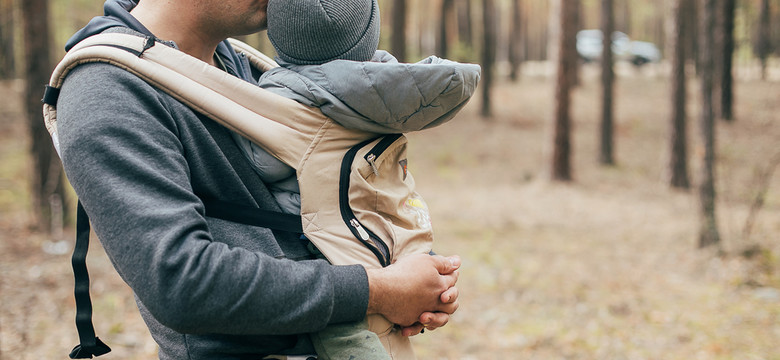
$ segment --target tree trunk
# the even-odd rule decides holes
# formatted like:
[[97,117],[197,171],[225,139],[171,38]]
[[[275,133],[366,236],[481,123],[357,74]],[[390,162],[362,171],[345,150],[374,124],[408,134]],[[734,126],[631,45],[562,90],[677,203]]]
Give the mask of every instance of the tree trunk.
[[[613,150],[614,139],[613,132],[613,87],[614,83],[613,56],[611,49],[611,36],[604,35],[604,45],[602,49],[601,73],[602,87],[602,106],[600,150],[600,155],[599,160],[602,165],[615,165]],[[613,34],[614,29],[614,4],[613,0],[601,0],[601,22],[602,34]]]
[[720,33],[721,37],[720,41],[722,53],[722,59],[720,63],[720,117],[726,121],[730,121],[734,119],[733,108],[733,77],[732,73],[734,48],[735,4],[736,0],[722,0],[722,21]]
[[572,84],[570,83],[572,70],[570,56],[576,56],[576,39],[569,35],[573,33],[572,28],[574,24],[574,17],[577,16],[575,2],[579,0],[561,0],[560,9],[560,31],[557,66],[557,73],[556,100],[552,170],[552,180],[567,181],[572,180],[571,159],[571,132],[570,105]]
[[524,31],[522,31],[523,25],[521,7],[522,0],[511,0],[512,15],[510,23],[510,30],[508,38],[508,45],[510,69],[510,78],[513,82],[517,81],[520,68],[521,58],[521,53],[523,49],[523,45],[522,42]]
[[491,97],[491,91],[493,79],[493,70],[495,59],[497,31],[496,20],[496,9],[494,0],[483,0],[483,42],[481,55],[482,69],[481,83],[482,91],[482,100],[481,117],[488,118],[492,116]]
[[761,69],[761,79],[765,81],[767,78],[767,61],[770,51],[770,7],[769,0],[761,0],[758,46],[757,53],[760,61]]
[[673,28],[670,33],[670,42],[672,46],[671,62],[672,66],[672,87],[671,91],[672,113],[670,137],[671,141],[670,166],[670,185],[674,188],[686,189],[690,188],[687,159],[687,122],[686,107],[687,99],[685,66],[686,62],[685,41],[688,28],[685,21],[686,17],[685,12],[687,0],[675,0],[673,8]]
[[36,224],[39,229],[49,231],[61,231],[52,227],[52,223],[61,224],[64,216],[64,190],[62,168],[42,119],[42,106],[41,102],[43,87],[48,81],[52,69],[50,51],[48,0],[21,0],[25,37],[26,81],[25,94],[27,115],[31,138],[31,149],[33,161],[32,191],[33,199],[33,209],[36,219]]
[[471,8],[472,4],[471,0],[459,0],[457,10],[458,16],[458,36],[460,41],[464,43],[467,47],[471,47],[473,44],[473,36],[472,13]]
[[14,39],[15,35],[14,12],[14,4],[13,0],[0,0],[0,79],[9,79],[14,78],[16,74],[15,69],[15,58]]
[[701,19],[700,58],[701,96],[702,106],[700,118],[700,128],[704,150],[704,157],[702,163],[699,189],[700,201],[700,215],[699,247],[720,246],[720,242],[715,213],[714,163],[715,159],[715,137],[713,103],[713,56],[715,0],[701,0],[703,13]]
[[454,9],[454,0],[442,0],[441,11],[440,13],[439,34],[437,43],[438,47],[437,52],[441,58],[445,58],[449,57],[448,50],[450,39],[449,33],[450,22]]
[[391,53],[397,58],[399,62],[406,62],[406,34],[405,32],[407,27],[406,10],[406,0],[394,0],[392,4],[392,23],[391,46]]

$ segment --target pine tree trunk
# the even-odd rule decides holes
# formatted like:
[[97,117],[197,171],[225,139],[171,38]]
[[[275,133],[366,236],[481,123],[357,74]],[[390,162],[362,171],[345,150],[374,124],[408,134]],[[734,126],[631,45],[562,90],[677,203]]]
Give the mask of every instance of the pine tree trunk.
[[761,4],[759,26],[759,36],[757,53],[760,61],[761,71],[761,79],[765,81],[767,78],[767,61],[770,51],[770,9],[769,0],[761,0]]
[[517,81],[520,68],[521,58],[521,52],[523,48],[522,40],[524,35],[521,9],[521,4],[522,0],[511,0],[512,14],[510,24],[510,32],[508,38],[508,45],[510,69],[510,78],[513,82]]
[[687,124],[686,105],[687,99],[685,66],[686,62],[685,41],[687,31],[685,9],[687,0],[675,0],[673,12],[674,24],[670,35],[673,51],[671,55],[672,73],[672,87],[671,91],[672,113],[670,137],[671,141],[670,166],[670,184],[673,188],[688,189],[690,185],[687,160]]
[[[613,150],[614,141],[613,130],[613,97],[614,93],[613,88],[614,82],[613,55],[611,49],[611,35],[604,35],[604,45],[602,49],[601,74],[602,90],[602,107],[600,149],[600,155],[599,160],[602,165],[615,165]],[[614,31],[614,4],[613,0],[601,0],[601,24],[602,34],[612,34]]]
[[399,62],[406,62],[406,36],[405,32],[407,27],[406,11],[406,0],[394,0],[392,3],[392,23],[391,46],[391,53],[397,58]]
[[21,2],[25,36],[26,82],[25,93],[27,117],[31,138],[31,148],[33,163],[32,191],[33,195],[33,210],[35,214],[37,227],[41,230],[48,231],[58,231],[62,229],[52,229],[52,223],[61,224],[64,216],[64,190],[61,164],[55,152],[48,133],[43,123],[41,102],[43,87],[48,81],[52,66],[50,52],[50,44],[47,0],[26,0]]
[[442,4],[440,9],[440,13],[439,34],[437,42],[438,46],[437,52],[441,58],[446,58],[449,56],[448,51],[449,36],[448,35],[449,21],[451,17],[452,13],[454,9],[454,0],[442,0]]
[[715,137],[713,103],[713,57],[715,0],[702,0],[701,34],[700,43],[701,48],[700,67],[702,108],[700,118],[700,128],[702,140],[704,147],[704,158],[702,162],[699,190],[701,217],[700,215],[699,247],[719,246],[720,242],[715,213],[714,163],[715,159]]
[[472,4],[471,0],[459,0],[457,8],[458,16],[458,36],[460,41],[464,43],[467,47],[471,47],[473,44],[473,36],[472,13],[471,9]]
[[574,20],[576,8],[574,5],[576,0],[561,0],[560,9],[560,31],[557,66],[556,87],[556,102],[552,170],[552,179],[560,181],[572,181],[571,158],[571,124],[570,113],[571,91],[572,85],[570,81],[572,68],[570,58],[572,56],[576,56],[576,41],[574,37],[568,35],[573,33]]
[[480,80],[482,89],[482,101],[481,116],[484,118],[490,118],[492,115],[491,98],[491,90],[493,81],[496,46],[497,31],[496,26],[496,10],[494,0],[483,0],[483,40],[481,61],[482,63],[482,75]]
[[722,7],[723,19],[721,31],[720,33],[722,37],[720,41],[721,45],[722,53],[720,84],[720,117],[726,121],[730,121],[734,119],[733,108],[733,77],[732,73],[733,63],[733,56],[735,44],[734,39],[735,13],[735,0],[720,0],[723,1]]
[[10,79],[15,77],[15,55],[14,40],[15,32],[13,1],[11,0],[0,0],[0,79]]

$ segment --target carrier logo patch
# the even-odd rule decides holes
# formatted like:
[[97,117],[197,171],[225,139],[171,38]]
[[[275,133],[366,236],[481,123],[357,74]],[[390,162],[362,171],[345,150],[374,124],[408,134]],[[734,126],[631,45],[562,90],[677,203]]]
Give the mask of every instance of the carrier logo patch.
[[408,171],[407,164],[407,159],[402,159],[404,160],[400,160],[399,163],[402,169],[403,173],[403,180],[406,180]]

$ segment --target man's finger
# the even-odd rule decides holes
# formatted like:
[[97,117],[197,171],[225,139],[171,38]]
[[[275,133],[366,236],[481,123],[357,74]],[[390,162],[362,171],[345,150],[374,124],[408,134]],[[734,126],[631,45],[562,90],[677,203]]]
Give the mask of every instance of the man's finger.
[[450,314],[442,312],[438,312],[434,313],[430,312],[425,312],[420,317],[420,322],[426,329],[430,330],[434,330],[447,324],[450,318]]
[[458,288],[453,286],[454,287],[451,287],[447,290],[442,293],[440,297],[440,301],[444,303],[451,303],[457,301],[459,294]]
[[434,263],[436,268],[440,274],[445,275],[450,274],[456,270],[460,267],[461,261],[459,257],[457,256],[444,257],[439,255],[435,255],[431,257],[434,261]]

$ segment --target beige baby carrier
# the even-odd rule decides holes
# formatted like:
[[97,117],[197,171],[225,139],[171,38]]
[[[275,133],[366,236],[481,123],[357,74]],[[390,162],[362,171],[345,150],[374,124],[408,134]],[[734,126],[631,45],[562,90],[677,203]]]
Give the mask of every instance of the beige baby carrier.
[[[154,38],[112,33],[96,35],[86,39],[71,49],[55,69],[44,99],[44,116],[47,127],[57,148],[56,96],[69,71],[81,64],[92,62],[104,62],[126,69],[195,110],[211,118],[262,147],[271,154],[296,170],[301,194],[301,219],[291,228],[274,219],[289,219],[289,214],[274,213],[266,217],[267,227],[302,231],[306,236],[331,263],[338,265],[360,263],[371,269],[386,266],[403,254],[430,252],[432,240],[431,224],[426,205],[416,192],[413,177],[407,170],[406,155],[406,138],[402,134],[380,135],[345,128],[326,117],[318,110],[270,92],[235,77],[171,47],[156,43]],[[389,321],[378,315],[369,317],[369,328],[378,334],[385,347],[395,359],[408,359],[414,357],[408,338],[402,336]],[[86,293],[86,306],[76,306],[90,313],[79,327],[81,344],[73,351],[98,354],[111,351],[95,337],[91,322],[91,307]],[[273,60],[242,42],[230,40],[235,50],[246,55],[255,68],[264,72],[278,65]],[[206,202],[207,215],[220,217],[212,214]],[[74,270],[78,278],[74,251]],[[85,265],[82,269],[87,282]]]

